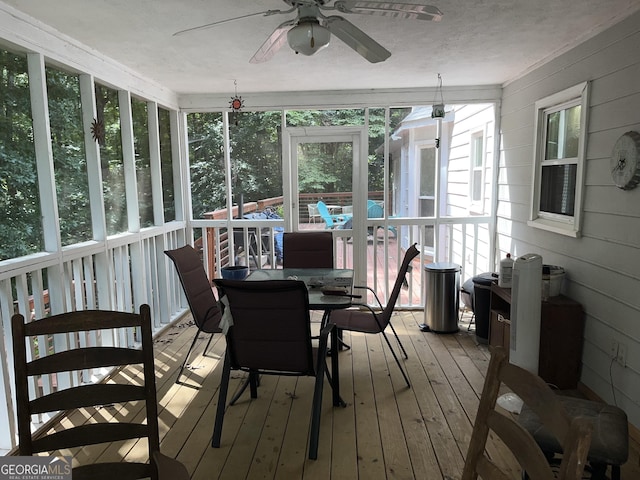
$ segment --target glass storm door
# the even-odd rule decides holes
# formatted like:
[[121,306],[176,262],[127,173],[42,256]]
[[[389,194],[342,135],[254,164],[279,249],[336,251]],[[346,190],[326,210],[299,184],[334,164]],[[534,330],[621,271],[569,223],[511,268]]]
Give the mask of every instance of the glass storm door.
[[[365,234],[367,174],[366,169],[366,161],[360,157],[366,154],[366,129],[359,127],[307,127],[303,128],[286,128],[283,141],[284,177],[284,208],[286,230],[334,230],[335,236],[347,238],[347,230],[352,230],[348,236],[356,237],[361,231]],[[324,203],[326,211],[319,211],[318,202]],[[354,257],[352,261],[356,264],[361,261]],[[323,216],[327,210],[331,217]]]

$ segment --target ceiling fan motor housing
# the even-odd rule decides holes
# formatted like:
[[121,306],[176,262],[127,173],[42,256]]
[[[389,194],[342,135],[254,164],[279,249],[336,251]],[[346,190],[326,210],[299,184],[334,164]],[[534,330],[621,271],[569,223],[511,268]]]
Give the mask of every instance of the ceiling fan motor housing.
[[328,0],[282,0],[286,3],[292,7],[300,7],[312,5],[322,6],[326,4]]
[[287,33],[287,40],[289,45],[297,54],[300,53],[309,56],[328,46],[331,36],[330,31],[319,23],[316,17],[306,17],[300,19],[297,25],[291,28]]

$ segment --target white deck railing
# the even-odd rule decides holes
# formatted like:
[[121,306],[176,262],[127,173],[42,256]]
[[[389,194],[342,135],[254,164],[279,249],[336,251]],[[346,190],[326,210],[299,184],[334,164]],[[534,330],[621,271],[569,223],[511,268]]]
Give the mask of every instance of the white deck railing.
[[[205,265],[211,278],[219,276],[221,267],[238,261],[254,268],[279,268],[275,236],[281,232],[284,222],[276,220],[199,220],[193,222],[194,231],[188,231],[185,223],[178,222],[145,230],[139,233],[118,235],[103,242],[86,242],[55,253],[42,253],[23,258],[0,262],[0,315],[3,345],[0,349],[0,392],[6,400],[0,404],[0,422],[8,426],[0,432],[0,449],[6,451],[16,446],[13,352],[11,336],[11,316],[19,312],[33,320],[45,319],[52,314],[81,309],[110,309],[122,311],[137,311],[142,303],[150,304],[155,331],[159,331],[187,310],[187,305],[174,269],[163,252],[183,245],[186,239],[197,237],[196,245],[201,245]],[[397,268],[408,245],[416,243],[423,248],[406,283],[397,307],[421,309],[424,305],[424,277],[422,265],[435,261],[453,262],[460,265],[463,279],[494,269],[493,246],[489,217],[470,218],[429,220],[420,218],[369,219],[367,224],[371,233],[366,242],[367,282],[383,300],[387,298],[397,274]],[[126,335],[118,335],[108,332],[86,338],[63,336],[34,339],[29,350],[33,357],[79,345],[131,345],[136,343],[137,335],[133,330]],[[30,385],[31,395],[36,396],[69,386],[102,378],[106,372],[97,371],[68,376],[44,377]],[[354,241],[352,230],[333,230],[337,267],[353,268],[353,252],[364,247],[364,242]],[[436,232],[433,241],[427,240],[430,229]],[[229,228],[233,228],[235,234],[229,237]]]

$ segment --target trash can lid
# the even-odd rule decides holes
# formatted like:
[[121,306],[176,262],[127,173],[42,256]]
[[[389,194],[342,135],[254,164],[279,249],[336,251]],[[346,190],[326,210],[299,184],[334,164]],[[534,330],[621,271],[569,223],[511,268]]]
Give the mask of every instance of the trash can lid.
[[461,267],[458,264],[446,262],[437,262],[435,263],[431,263],[424,266],[425,270],[439,272],[459,272]]
[[476,284],[488,286],[492,283],[497,280],[497,276],[492,272],[487,272],[478,275],[474,277],[473,278],[472,280],[474,284]]

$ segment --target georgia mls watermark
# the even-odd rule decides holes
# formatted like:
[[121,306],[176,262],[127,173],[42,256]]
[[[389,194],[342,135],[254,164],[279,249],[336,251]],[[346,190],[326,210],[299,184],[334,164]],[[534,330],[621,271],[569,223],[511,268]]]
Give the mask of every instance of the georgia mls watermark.
[[6,456],[0,458],[0,480],[72,480],[72,460],[71,456]]

